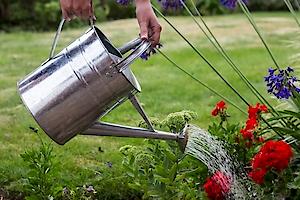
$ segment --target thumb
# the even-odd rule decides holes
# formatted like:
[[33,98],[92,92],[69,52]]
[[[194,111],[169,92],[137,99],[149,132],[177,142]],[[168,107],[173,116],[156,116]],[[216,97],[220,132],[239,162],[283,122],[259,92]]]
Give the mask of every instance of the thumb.
[[141,22],[140,25],[140,37],[143,39],[148,39],[148,23],[146,22]]

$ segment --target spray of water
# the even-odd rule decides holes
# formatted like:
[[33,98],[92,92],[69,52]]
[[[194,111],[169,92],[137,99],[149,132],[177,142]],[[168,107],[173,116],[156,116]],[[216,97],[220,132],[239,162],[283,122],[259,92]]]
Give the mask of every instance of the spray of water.
[[[260,199],[257,196],[257,192],[255,192],[255,187],[248,179],[245,172],[241,166],[234,160],[236,159],[231,158],[224,147],[223,143],[202,129],[192,125],[189,125],[186,129],[186,131],[189,136],[186,148],[185,153],[194,157],[204,163],[208,168],[211,173],[224,174],[226,178],[219,178],[219,180],[215,180],[223,187],[223,195],[228,199]],[[228,192],[228,186],[230,186],[230,192]]]

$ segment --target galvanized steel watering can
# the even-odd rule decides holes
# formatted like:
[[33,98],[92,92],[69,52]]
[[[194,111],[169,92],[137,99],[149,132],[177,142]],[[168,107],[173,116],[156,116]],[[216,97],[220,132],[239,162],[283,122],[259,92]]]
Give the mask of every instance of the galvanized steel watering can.
[[[65,21],[62,20],[57,31],[48,60],[18,83],[19,92],[22,100],[36,121],[49,137],[57,143],[62,145],[78,134],[88,135],[151,138],[155,139],[176,140],[184,148],[186,144],[187,137],[184,133],[176,134],[158,131],[154,130],[152,125],[135,95],[136,93],[142,91],[136,78],[130,69],[129,65],[151,46],[149,42],[138,38],[126,44],[122,47],[118,49],[113,46],[107,38],[97,27],[92,24],[90,28],[80,37],[59,53],[53,57],[57,42]],[[131,101],[133,105],[143,118],[147,124],[149,129],[144,129],[99,122],[97,120],[128,99]],[[134,49],[128,56],[122,59],[122,54],[124,54]]]

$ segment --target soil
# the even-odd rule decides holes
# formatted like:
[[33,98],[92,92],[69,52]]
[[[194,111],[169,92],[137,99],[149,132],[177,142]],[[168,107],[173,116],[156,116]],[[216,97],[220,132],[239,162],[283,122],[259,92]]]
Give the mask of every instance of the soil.
[[19,192],[10,192],[5,190],[1,188],[0,189],[0,200],[24,200],[25,198],[23,194]]

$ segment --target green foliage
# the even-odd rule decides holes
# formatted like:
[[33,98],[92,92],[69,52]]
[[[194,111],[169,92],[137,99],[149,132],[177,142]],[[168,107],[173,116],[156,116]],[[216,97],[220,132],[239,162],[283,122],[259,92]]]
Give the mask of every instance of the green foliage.
[[172,142],[146,140],[143,146],[139,147],[131,146],[126,146],[120,149],[120,150],[124,156],[123,161],[123,165],[128,176],[131,177],[133,181],[129,184],[130,187],[144,193],[143,198],[146,199],[199,199],[202,195],[198,188],[201,180],[198,175],[201,174],[206,173],[206,168],[202,166],[199,162],[189,157],[184,157],[184,154],[179,149],[177,145]]
[[54,170],[53,170],[55,166],[54,161],[55,156],[53,154],[53,147],[51,143],[45,143],[40,136],[37,131],[35,131],[38,136],[40,140],[40,148],[33,148],[26,151],[26,152],[20,155],[29,168],[29,172],[24,179],[25,187],[25,191],[26,189],[28,195],[25,199],[31,200],[35,200],[50,199],[52,195],[55,188],[55,181],[52,176]]
[[[272,129],[279,133],[282,137],[291,136],[293,139],[291,143],[296,143],[294,142],[300,141],[300,96],[297,92],[293,92],[293,96],[290,103],[291,105],[289,110],[277,111],[282,115],[274,117],[270,117],[268,120],[272,125]],[[298,145],[294,145],[295,150],[299,152],[300,148],[296,146]],[[279,138],[278,134],[276,138]]]
[[248,162],[253,156],[253,155],[257,150],[257,145],[254,145],[250,147],[247,147],[247,143],[242,138],[240,133],[241,127],[242,126],[238,123],[234,124],[231,124],[230,120],[227,119],[223,122],[220,118],[220,122],[214,122],[213,121],[211,125],[209,125],[208,132],[216,137],[221,140],[228,151],[231,155],[234,155],[234,159],[236,159],[241,164],[245,167],[249,164]]
[[[203,16],[204,15],[215,15],[219,14],[228,13],[228,9],[225,8],[221,5],[219,0],[197,0],[199,1],[194,1],[197,8]],[[189,2],[188,0],[187,2]]]
[[96,195],[97,193],[95,189],[91,186],[84,185],[81,187],[76,187],[71,189],[67,187],[64,187],[61,192],[60,190],[58,193],[55,197],[54,199],[69,200],[91,200],[96,199]]
[[[253,11],[270,11],[283,10],[287,10],[287,8],[283,0],[270,0],[266,1],[256,0],[253,0],[249,1],[249,8]],[[295,5],[295,2],[291,1],[294,5]]]
[[[120,152],[124,155],[123,161],[123,165],[127,175],[132,178],[132,182],[128,185],[132,188],[143,192],[143,199],[200,199],[202,195],[198,188],[201,181],[204,181],[198,175],[206,173],[206,168],[198,161],[190,157],[184,155],[184,153],[180,151],[177,144],[173,142],[145,140],[143,146],[137,146],[127,145],[120,148]],[[184,128],[185,124],[196,117],[196,113],[189,111],[183,111],[169,114],[163,123],[155,123],[164,125],[169,128],[170,131],[175,132],[180,132],[182,128]]]
[[183,110],[184,111],[172,113],[170,114],[161,122],[162,126],[164,126],[168,128],[171,132],[175,133],[179,133],[185,126],[190,121],[197,118],[197,114],[195,113],[196,112]]

